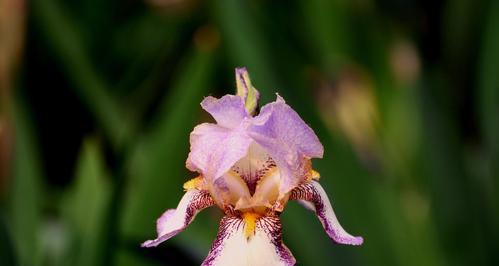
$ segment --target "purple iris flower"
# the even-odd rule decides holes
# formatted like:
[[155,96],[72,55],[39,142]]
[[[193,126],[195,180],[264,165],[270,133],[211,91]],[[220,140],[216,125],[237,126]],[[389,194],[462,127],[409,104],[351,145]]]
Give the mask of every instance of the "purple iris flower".
[[203,265],[295,265],[296,261],[290,251],[282,242],[280,215],[289,200],[296,200],[317,215],[329,237],[339,244],[360,245],[364,242],[362,237],[356,237],[347,233],[338,222],[327,195],[319,183],[319,174],[311,168],[311,158],[323,158],[323,147],[315,133],[278,94],[276,101],[263,106],[256,117],[259,93],[252,85],[245,67],[236,69],[237,95],[226,95],[221,98],[207,97],[201,103],[202,108],[212,115],[216,123],[204,123],[195,127],[190,136],[191,149],[185,167],[201,174],[184,184],[185,193],[176,209],[168,209],[157,221],[157,238],[143,243],[142,247],[153,247],[181,232],[190,224],[198,212],[213,205],[218,206],[225,214],[220,223],[219,232]]

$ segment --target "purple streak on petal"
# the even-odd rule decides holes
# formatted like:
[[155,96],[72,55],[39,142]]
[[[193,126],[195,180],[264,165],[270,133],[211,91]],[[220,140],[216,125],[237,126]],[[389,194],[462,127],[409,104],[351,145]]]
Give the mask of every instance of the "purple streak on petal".
[[224,248],[224,242],[228,239],[234,234],[238,232],[244,225],[242,220],[240,218],[233,216],[224,216],[220,222],[219,231],[216,238],[212,244],[208,255],[201,265],[202,266],[214,266],[217,258],[219,257],[222,252]]
[[238,126],[242,122],[244,118],[248,117],[247,111],[246,111],[243,99],[241,97],[234,95],[226,95],[219,99],[209,96],[204,99],[201,104],[202,108],[212,115],[219,125],[228,128],[233,128]]
[[242,95],[243,101],[246,102],[249,92],[250,94],[250,89],[255,89],[253,90],[253,91],[256,102],[258,103],[259,97],[260,95],[258,90],[257,90],[252,87],[250,88],[251,84],[247,84],[247,82],[244,76],[245,74],[249,76],[248,72],[246,67],[239,67],[241,68],[236,68],[235,72],[236,74],[236,79],[240,81],[243,87],[244,93],[244,95]]
[[275,247],[278,254],[285,266],[286,265],[296,265],[296,260],[288,248],[283,244],[282,239],[282,226],[281,222],[279,218],[275,216],[269,216],[267,217],[263,217],[258,220],[256,226],[257,226],[257,230],[261,230],[265,232],[269,236],[272,241],[272,243]]
[[322,158],[323,154],[323,147],[319,140],[313,131],[299,116],[291,107],[287,105],[281,97],[277,95],[277,100],[264,106],[258,116],[254,118],[253,123],[248,129],[248,134],[259,144],[266,149],[278,165],[284,178],[281,185],[281,193],[286,193],[300,182],[305,174],[304,167],[307,167],[306,159],[311,158]]
[[[230,265],[246,265],[251,262],[251,265],[263,265],[290,266],[295,265],[296,261],[290,251],[282,242],[282,229],[280,221],[278,217],[268,216],[259,218],[256,223],[255,234],[248,239],[244,236],[244,231],[245,223],[240,217],[234,216],[225,216],[220,223],[220,228],[217,237],[213,243],[209,253],[202,266],[228,265],[223,263],[230,259]],[[254,254],[255,249],[269,253],[263,254]],[[236,252],[234,254],[229,252]]]
[[242,124],[232,130],[227,129],[214,124],[210,124],[206,123],[196,126],[190,136],[191,150],[187,160],[186,165],[189,170],[196,171],[202,173],[208,181],[214,181],[225,173],[240,159],[245,156],[252,140],[246,134],[245,129],[246,126],[244,121]]
[[158,237],[152,240],[148,240],[141,244],[142,247],[154,247],[183,231],[192,221],[194,219],[198,212],[210,206],[214,205],[214,202],[210,195],[207,191],[193,189],[186,192],[179,203],[177,209],[168,209],[157,221],[157,231]]
[[292,190],[289,199],[291,200],[306,201],[313,204],[304,204],[305,207],[315,212],[322,224],[326,232],[331,239],[337,243],[353,245],[361,245],[363,242],[363,238],[349,235],[342,227],[337,219],[326,193],[320,184],[314,180],[301,185],[298,187]]
[[242,96],[243,100],[244,101],[245,101],[248,95],[249,91],[248,84],[246,84],[246,82],[244,78],[244,74],[248,72],[246,67],[239,67],[241,68],[236,68],[235,73],[236,71],[236,79],[238,79],[241,83],[243,85],[244,91],[244,95]]

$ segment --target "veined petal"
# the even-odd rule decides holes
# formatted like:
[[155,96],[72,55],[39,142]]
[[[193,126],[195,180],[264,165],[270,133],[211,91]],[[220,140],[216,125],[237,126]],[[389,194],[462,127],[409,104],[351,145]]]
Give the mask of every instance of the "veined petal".
[[240,96],[232,95],[226,95],[219,99],[218,99],[211,96],[207,97],[202,101],[201,105],[203,109],[210,113],[219,125],[228,128],[233,128],[238,126],[244,118],[248,117],[248,114],[245,108],[244,101]]
[[240,125],[234,129],[227,129],[214,124],[205,123],[195,127],[190,136],[191,151],[186,162],[186,166],[189,170],[196,171],[203,174],[207,181],[212,182],[224,174],[240,159],[245,156],[252,140],[246,134],[244,125]]
[[208,192],[203,190],[191,189],[186,192],[179,203],[177,209],[170,209],[163,213],[163,214],[157,221],[157,238],[152,240],[148,240],[143,243],[141,247],[154,247],[163,242],[176,235],[183,230],[190,224],[197,214],[200,211],[214,204],[214,201]]
[[306,208],[315,212],[329,237],[334,241],[341,244],[360,245],[363,243],[363,238],[349,235],[342,227],[337,219],[326,193],[320,184],[316,181],[312,180],[297,187],[291,191],[289,199],[292,200],[299,200]]
[[252,137],[254,141],[263,147],[271,156],[275,161],[280,169],[283,177],[280,189],[282,195],[288,192],[303,180],[303,175],[309,171],[303,169],[309,166],[308,159],[313,158],[321,158],[323,155],[323,147],[319,140],[313,131],[285,101],[279,95],[276,101],[268,104],[263,107],[259,115],[253,119],[253,123],[248,129],[248,135]]
[[221,220],[219,232],[206,259],[201,266],[280,266],[278,265],[286,266],[295,265],[296,261],[288,249],[282,242],[281,224],[278,217],[261,217],[257,219],[253,235],[248,238],[246,236],[245,227],[248,226],[244,220],[238,217],[232,216],[226,216]]

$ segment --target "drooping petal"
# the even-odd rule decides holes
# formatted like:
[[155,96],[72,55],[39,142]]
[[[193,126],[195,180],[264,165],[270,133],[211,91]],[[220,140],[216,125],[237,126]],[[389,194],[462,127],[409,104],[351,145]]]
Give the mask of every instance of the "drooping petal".
[[245,107],[249,114],[253,115],[258,105],[259,96],[259,92],[253,86],[250,79],[249,74],[246,68],[242,67],[243,68],[236,68],[235,73],[236,82],[237,88],[237,95],[241,96],[244,101]]
[[239,159],[245,156],[252,140],[247,136],[243,124],[234,129],[227,129],[214,124],[205,123],[195,127],[190,136],[191,151],[186,162],[186,167],[190,170],[202,173],[209,182],[213,182],[228,171]]
[[289,199],[301,201],[302,205],[315,212],[329,237],[334,241],[341,244],[360,245],[363,243],[363,238],[349,235],[342,227],[337,219],[326,193],[320,184],[316,181],[312,180],[297,187],[291,191]]
[[170,209],[163,213],[163,214],[157,221],[157,238],[152,240],[148,240],[143,243],[141,247],[154,247],[163,242],[176,235],[186,228],[190,224],[197,214],[200,211],[214,204],[213,200],[208,192],[203,190],[191,189],[185,193],[176,209]]
[[252,137],[254,141],[263,147],[271,156],[276,162],[282,173],[283,178],[280,189],[282,193],[286,193],[303,180],[303,176],[310,169],[303,169],[309,166],[309,158],[321,158],[323,155],[323,147],[319,140],[313,131],[285,101],[279,95],[276,101],[268,104],[263,107],[259,115],[253,119],[253,123],[248,129],[248,135]]
[[256,220],[256,225],[254,229],[254,234],[247,238],[245,234],[245,228],[247,225],[243,219],[233,216],[225,216],[220,223],[220,228],[216,239],[213,243],[210,251],[202,266],[245,266],[249,265],[268,266],[286,266],[295,265],[296,261],[289,250],[282,242],[281,224],[278,217],[261,217]]
[[219,99],[218,99],[211,96],[207,97],[203,100],[201,104],[202,108],[212,115],[213,117],[220,126],[228,128],[233,128],[238,126],[244,118],[248,117],[248,114],[245,108],[244,101],[240,96],[232,95],[226,95]]

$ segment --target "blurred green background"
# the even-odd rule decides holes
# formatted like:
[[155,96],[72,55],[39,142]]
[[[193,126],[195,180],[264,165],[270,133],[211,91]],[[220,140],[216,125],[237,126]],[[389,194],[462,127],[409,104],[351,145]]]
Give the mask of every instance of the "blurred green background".
[[205,95],[221,96],[235,91],[234,67],[247,66],[264,103],[273,100],[277,91],[312,126],[325,146],[325,159],[313,161],[342,225],[352,234],[364,236],[365,244],[360,247],[333,245],[314,215],[292,202],[283,214],[284,239],[300,265],[499,265],[499,1],[333,0],[281,1],[117,0],[64,1],[60,0],[0,0],[0,265],[198,265],[206,255],[217,230],[221,212],[215,208],[203,211],[185,232],[154,249],[141,249],[138,244],[155,236],[155,221],[165,209],[175,207],[183,193],[181,184],[196,175],[185,170],[189,133],[196,124],[210,119],[198,105]]

